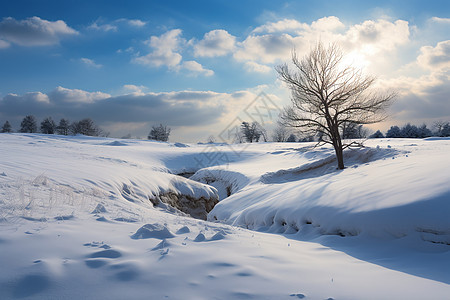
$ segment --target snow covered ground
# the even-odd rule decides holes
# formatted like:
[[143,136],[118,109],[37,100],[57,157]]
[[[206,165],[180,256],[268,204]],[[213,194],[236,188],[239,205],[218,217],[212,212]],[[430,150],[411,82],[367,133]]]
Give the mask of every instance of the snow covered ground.
[[[0,134],[0,299],[330,299],[450,299],[450,139],[406,140],[367,140],[367,148],[346,152],[346,170],[336,171],[332,148],[314,148],[308,143],[271,143],[232,145],[209,144],[199,145],[85,137],[67,137],[33,134]],[[186,196],[190,199],[220,199],[205,221],[193,218],[162,203],[154,207],[151,201],[169,193]]]

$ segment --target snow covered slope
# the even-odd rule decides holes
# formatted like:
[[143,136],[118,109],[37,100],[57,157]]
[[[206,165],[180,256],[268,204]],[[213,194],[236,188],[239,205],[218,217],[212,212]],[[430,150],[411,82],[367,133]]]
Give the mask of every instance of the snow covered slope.
[[[446,299],[450,293],[450,251],[449,140],[377,140],[368,142],[368,148],[346,153],[347,170],[336,171],[331,148],[313,149],[310,144],[276,143],[233,145],[206,144],[200,145],[83,137],[67,137],[31,134],[0,134],[0,299],[328,299]],[[165,204],[153,207],[156,197],[184,194],[181,201],[222,197],[208,217],[212,222],[194,219]],[[193,174],[190,180],[179,175]]]
[[[365,234],[380,237],[391,237],[400,238],[410,234],[426,241],[450,245],[450,155],[450,140],[384,140],[367,141],[368,148],[349,150],[344,154],[347,168],[341,171],[336,170],[333,152],[329,148],[300,152],[293,150],[275,154],[284,156],[301,155],[305,161],[292,168],[262,173],[258,181],[254,181],[239,192],[219,203],[209,215],[209,220],[220,220],[227,223],[252,229],[275,232],[297,232],[314,230],[321,234],[336,234],[346,236]],[[246,170],[240,163],[231,168]],[[265,164],[271,164],[270,158],[264,158]]]

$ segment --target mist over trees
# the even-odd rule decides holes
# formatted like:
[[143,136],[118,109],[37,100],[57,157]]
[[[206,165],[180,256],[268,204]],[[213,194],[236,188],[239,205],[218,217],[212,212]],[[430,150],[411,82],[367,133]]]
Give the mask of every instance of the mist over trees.
[[275,142],[286,142],[290,135],[290,132],[286,126],[279,122],[278,121],[277,125],[274,130],[272,136],[272,140]]

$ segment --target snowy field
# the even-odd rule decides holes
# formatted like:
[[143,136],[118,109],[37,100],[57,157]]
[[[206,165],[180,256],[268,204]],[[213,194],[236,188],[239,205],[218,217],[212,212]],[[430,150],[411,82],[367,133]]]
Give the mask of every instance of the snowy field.
[[364,149],[350,150],[345,153],[346,169],[337,171],[332,149],[325,147],[314,148],[309,143],[270,143],[231,145],[210,144],[194,145],[77,136],[72,137],[32,134],[0,134],[0,299],[336,299],[450,299],[450,139],[394,139],[368,140]]

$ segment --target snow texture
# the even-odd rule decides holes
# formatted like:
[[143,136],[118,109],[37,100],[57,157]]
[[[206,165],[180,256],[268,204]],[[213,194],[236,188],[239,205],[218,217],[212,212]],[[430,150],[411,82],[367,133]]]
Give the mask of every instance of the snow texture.
[[[450,139],[386,139],[368,140],[366,148],[345,151],[346,169],[337,171],[331,147],[314,148],[309,143],[260,143],[239,145],[207,144],[192,145],[79,136],[72,137],[34,134],[0,134],[0,299],[337,299],[447,299],[450,292],[450,174]],[[193,218],[180,209],[162,201],[156,206],[151,202],[172,194],[188,203],[208,199],[215,205],[205,221]],[[191,174],[189,179],[176,174]]]

